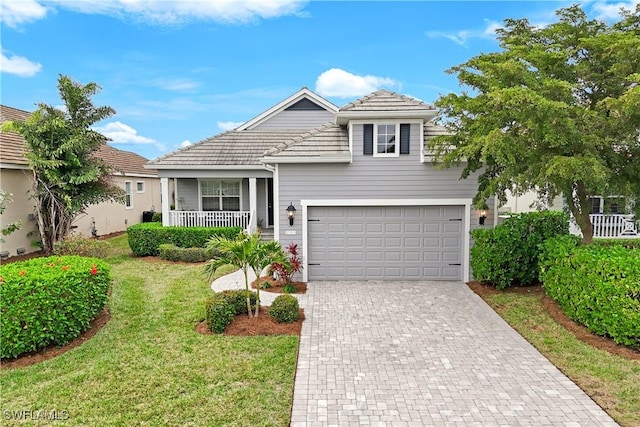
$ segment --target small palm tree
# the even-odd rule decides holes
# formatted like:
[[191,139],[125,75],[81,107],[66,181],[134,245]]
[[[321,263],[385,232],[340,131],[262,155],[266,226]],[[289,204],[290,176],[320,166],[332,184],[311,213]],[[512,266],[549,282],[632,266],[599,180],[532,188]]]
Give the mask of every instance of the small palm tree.
[[[210,251],[216,251],[217,255],[205,265],[204,271],[211,277],[220,266],[230,264],[242,270],[245,280],[245,287],[247,294],[247,308],[249,317],[254,316],[251,307],[249,295],[249,289],[248,272],[250,267],[258,277],[262,270],[271,264],[287,258],[279,243],[274,241],[266,242],[260,240],[260,235],[256,233],[250,235],[245,233],[240,233],[237,238],[231,239],[220,236],[214,236],[210,238],[206,245],[206,249]],[[258,315],[260,303],[258,286],[257,293],[257,302],[255,312],[256,318]]]

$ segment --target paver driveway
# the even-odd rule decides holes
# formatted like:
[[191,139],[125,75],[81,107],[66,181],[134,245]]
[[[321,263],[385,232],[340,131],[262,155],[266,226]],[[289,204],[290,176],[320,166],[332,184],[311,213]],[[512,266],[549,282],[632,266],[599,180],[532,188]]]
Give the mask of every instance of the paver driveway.
[[294,394],[291,426],[362,425],[410,426],[463,426],[613,426],[617,424],[594,402],[510,327],[462,282],[309,282]]

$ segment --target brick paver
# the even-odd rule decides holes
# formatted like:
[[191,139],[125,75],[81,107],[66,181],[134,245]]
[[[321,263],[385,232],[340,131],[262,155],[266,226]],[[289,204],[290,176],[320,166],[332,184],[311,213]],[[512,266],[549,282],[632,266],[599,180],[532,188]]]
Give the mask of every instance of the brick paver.
[[291,426],[512,426],[617,426],[615,422],[582,391],[509,326],[462,282],[309,282],[294,391]]

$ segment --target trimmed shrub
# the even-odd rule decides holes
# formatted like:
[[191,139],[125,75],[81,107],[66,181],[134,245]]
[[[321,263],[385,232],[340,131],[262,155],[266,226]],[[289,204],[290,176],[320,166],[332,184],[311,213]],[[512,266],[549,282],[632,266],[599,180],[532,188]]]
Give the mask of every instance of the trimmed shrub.
[[205,247],[206,242],[214,235],[230,238],[234,238],[243,230],[239,227],[163,227],[161,223],[155,222],[147,222],[134,225],[127,228],[129,246],[135,256],[157,256],[159,253],[158,245],[170,243],[182,248],[199,247]]
[[621,238],[611,239],[603,239],[597,238],[592,240],[591,245],[597,246],[608,247],[616,245],[625,247],[631,249],[635,248],[636,249],[640,249],[640,239]]
[[111,248],[111,243],[105,240],[100,240],[92,238],[88,238],[78,234],[70,234],[63,239],[54,244],[53,253],[56,255],[73,255],[98,258],[105,258],[108,254]]
[[160,258],[170,261],[183,262],[196,263],[203,262],[211,258],[207,253],[206,248],[182,248],[169,243],[170,244],[161,244],[158,248]]
[[488,282],[494,285],[499,289],[504,289],[514,284],[523,285],[530,285],[538,282],[538,261],[540,249],[539,245],[549,238],[569,234],[569,218],[566,213],[554,211],[533,212],[514,215],[507,219],[501,224],[492,229],[476,229],[472,231],[474,244],[471,250],[471,258],[470,263],[476,280]]
[[640,249],[628,249],[618,245],[607,247],[596,245],[579,245],[576,240],[564,237],[549,240],[543,244],[543,251],[540,262],[541,271],[540,276],[547,294],[554,299],[567,315],[597,334],[610,337],[617,343],[640,349]]
[[247,295],[249,295],[251,307],[254,310],[257,303],[257,296],[256,292],[243,290],[225,290],[220,293],[234,308],[235,314],[248,314],[247,309],[247,305],[246,301]]
[[41,350],[51,345],[64,345],[76,338],[89,328],[91,320],[95,318],[105,306],[110,279],[110,268],[105,262],[98,259],[75,256],[52,256],[11,263],[0,266],[0,299],[2,303],[0,310],[0,335],[2,344],[0,354],[1,358],[13,358],[25,353]]
[[279,323],[290,323],[296,321],[299,316],[299,307],[298,300],[292,296],[287,294],[283,294],[275,298],[269,309],[269,315]]
[[222,333],[233,320],[234,315],[247,314],[246,296],[249,295],[251,306],[253,310],[257,303],[257,295],[255,292],[243,290],[227,290],[214,294],[208,297],[205,303],[205,318],[208,330],[217,333]]
[[215,293],[206,299],[205,306],[205,314],[207,329],[212,332],[218,333],[222,333],[232,321],[235,315],[234,307],[229,302],[222,294]]
[[162,223],[162,213],[160,212],[154,212],[151,222],[158,222]]

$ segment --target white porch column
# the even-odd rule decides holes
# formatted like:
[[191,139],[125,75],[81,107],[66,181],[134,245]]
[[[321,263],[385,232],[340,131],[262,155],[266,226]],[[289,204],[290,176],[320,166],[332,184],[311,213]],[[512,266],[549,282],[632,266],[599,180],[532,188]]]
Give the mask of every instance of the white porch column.
[[170,204],[171,202],[169,198],[169,179],[164,177],[160,179],[161,187],[161,192],[162,202],[161,206],[162,210],[162,222],[163,226],[170,226]]
[[249,230],[253,233],[257,228],[257,178],[249,178],[249,210],[251,213],[251,222],[249,225]]

